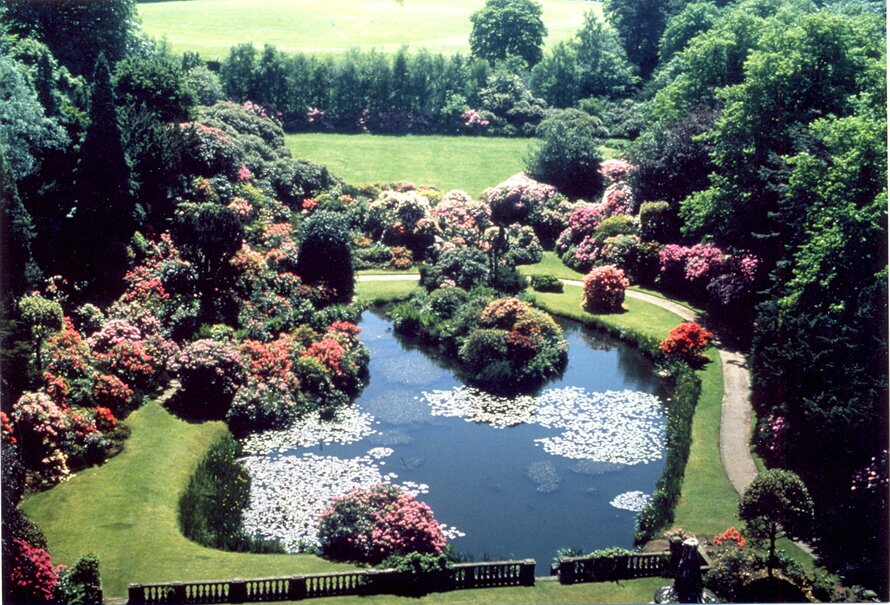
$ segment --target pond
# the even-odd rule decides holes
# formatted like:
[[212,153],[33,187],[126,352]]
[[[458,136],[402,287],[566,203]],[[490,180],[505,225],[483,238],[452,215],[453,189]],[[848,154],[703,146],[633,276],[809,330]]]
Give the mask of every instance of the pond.
[[569,362],[564,374],[530,396],[508,399],[488,397],[463,386],[450,364],[435,353],[395,335],[384,316],[371,311],[363,313],[361,338],[371,351],[369,383],[353,407],[340,413],[334,422],[323,423],[311,416],[290,430],[264,432],[245,441],[245,463],[253,475],[251,503],[245,514],[245,529],[257,535],[281,540],[289,551],[299,551],[314,543],[314,521],[333,496],[385,480],[402,486],[430,505],[458,552],[472,559],[536,558],[539,575],[546,574],[558,547],[575,547],[586,551],[613,546],[632,547],[635,515],[664,469],[665,394],[652,366],[637,350],[571,322],[560,321],[569,342]]

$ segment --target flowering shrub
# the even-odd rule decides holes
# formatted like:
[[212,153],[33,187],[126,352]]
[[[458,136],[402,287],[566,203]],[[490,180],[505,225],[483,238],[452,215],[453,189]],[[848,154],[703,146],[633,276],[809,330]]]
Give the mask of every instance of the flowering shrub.
[[556,189],[552,186],[541,183],[530,178],[524,173],[519,173],[492,188],[486,189],[483,194],[483,199],[490,207],[492,221],[496,224],[505,226],[515,223],[523,223],[527,217],[540,207],[545,201],[557,194]]
[[599,172],[601,176],[609,182],[614,183],[622,181],[626,181],[637,168],[634,164],[622,159],[611,159],[605,161],[600,164]]
[[432,210],[431,214],[443,234],[449,237],[460,236],[474,240],[478,240],[479,235],[491,225],[490,214],[490,209],[488,205],[474,200],[465,192],[458,190],[451,190],[443,198]]
[[885,493],[890,482],[890,478],[887,473],[888,463],[888,450],[884,449],[878,456],[871,457],[869,464],[854,473],[851,483],[850,490],[862,493],[871,493],[878,494],[879,499],[884,497],[881,494]]
[[709,280],[716,276],[724,266],[724,254],[720,249],[711,244],[697,244],[688,249],[685,259],[685,277],[688,282],[695,284],[707,284]]
[[629,286],[629,282],[621,269],[613,265],[605,265],[592,269],[586,276],[583,283],[583,294],[582,309],[597,313],[620,311],[625,297],[625,290]]
[[221,408],[216,411],[224,411],[238,387],[243,381],[243,371],[240,357],[236,349],[228,343],[207,339],[200,339],[185,346],[177,359],[178,374],[184,393],[190,401],[203,408]]
[[290,384],[284,380],[262,381],[251,376],[236,392],[226,416],[227,423],[233,434],[240,436],[251,432],[271,429],[286,428],[302,413],[308,409],[303,398],[292,390]]
[[431,219],[431,206],[428,199],[415,191],[396,191],[388,190],[381,192],[378,196],[368,207],[368,214],[365,226],[369,234],[375,239],[382,239],[387,245],[403,245],[422,255],[433,242],[437,230],[436,225]]
[[705,348],[711,344],[713,334],[695,322],[684,322],[673,329],[668,336],[659,344],[659,348],[667,357],[680,359],[691,364],[697,363],[701,354]]
[[508,246],[508,250],[506,254],[506,258],[515,265],[526,264],[533,264],[541,261],[543,254],[543,249],[534,231],[531,227],[523,225],[511,225],[506,234]]
[[714,538],[714,544],[719,546],[725,543],[734,543],[741,549],[745,547],[746,541],[745,539],[735,527],[731,527],[722,534]]
[[119,413],[128,408],[132,402],[132,398],[134,394],[133,390],[125,383],[116,376],[111,374],[97,373],[93,383],[93,392],[96,405],[115,410]]
[[616,183],[608,187],[604,193],[602,206],[606,215],[631,215],[634,211],[634,201],[632,189],[625,183]]
[[377,563],[394,554],[406,554],[410,552],[441,554],[446,542],[443,533],[430,508],[399,488],[388,484],[379,484],[367,490],[355,490],[347,495],[334,499],[330,507],[323,512],[319,519],[319,538],[323,555],[338,560]]
[[689,250],[687,247],[675,244],[667,244],[659,253],[659,279],[662,285],[669,289],[676,289],[682,286],[685,280],[686,262]]
[[50,554],[44,549],[36,547],[18,538],[12,538],[8,562],[4,556],[4,567],[6,571],[8,565],[6,580],[10,585],[10,592],[18,603],[50,603],[54,601],[54,596],[53,592],[56,584],[56,576],[53,568]]

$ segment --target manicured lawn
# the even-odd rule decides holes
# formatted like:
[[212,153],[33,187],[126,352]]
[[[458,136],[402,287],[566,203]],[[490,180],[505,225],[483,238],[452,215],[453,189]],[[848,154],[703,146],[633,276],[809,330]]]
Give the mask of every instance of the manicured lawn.
[[128,583],[287,575],[338,570],[344,568],[310,555],[255,555],[225,552],[202,547],[182,537],[177,522],[177,504],[179,495],[198,461],[218,434],[226,430],[222,422],[188,423],[173,416],[157,403],[149,403],[130,415],[127,422],[133,431],[123,452],[102,466],[84,470],[69,481],[28,499],[22,507],[45,533],[54,563],[72,564],[83,554],[91,552],[99,556],[105,596],[125,596]]
[[306,133],[286,135],[286,143],[294,156],[327,165],[332,172],[353,184],[373,182],[410,181],[418,185],[431,184],[442,190],[461,189],[474,196],[480,195],[484,189],[493,186],[524,169],[524,159],[532,139],[447,136],[393,136],[362,134],[354,135]]
[[[182,0],[137,4],[144,31],[157,38],[165,37],[177,52],[188,50],[197,52],[207,59],[223,59],[234,44],[251,41],[260,48],[268,42],[283,51],[321,53],[342,52],[351,48],[376,49],[393,53],[405,44],[414,49],[424,47],[433,52],[469,54],[470,15],[484,5],[483,0],[332,0],[324,2],[305,0]],[[573,37],[582,24],[584,14],[592,9],[602,15],[601,3],[576,0],[542,0],[543,18],[549,34],[545,42],[548,46]]]
[[531,265],[521,265],[517,267],[520,273],[527,276],[538,275],[549,275],[555,277],[564,279],[583,280],[584,274],[573,270],[562,263],[562,261],[556,253],[551,251],[545,251],[541,262]]
[[374,303],[372,302],[383,303],[392,302],[407,299],[418,286],[417,281],[401,280],[396,281],[365,281],[356,283],[356,298],[361,302]]

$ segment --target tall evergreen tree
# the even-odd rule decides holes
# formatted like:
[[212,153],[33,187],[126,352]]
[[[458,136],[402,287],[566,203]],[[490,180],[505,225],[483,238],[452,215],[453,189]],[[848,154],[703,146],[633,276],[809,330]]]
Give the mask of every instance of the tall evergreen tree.
[[100,54],[92,80],[90,100],[90,122],[81,145],[79,159],[75,177],[75,206],[70,213],[72,224],[68,230],[71,258],[77,262],[72,268],[76,276],[95,284],[100,292],[106,292],[120,276],[126,265],[125,246],[134,229],[135,201],[131,191],[130,168],[126,158],[117,116],[108,62]]

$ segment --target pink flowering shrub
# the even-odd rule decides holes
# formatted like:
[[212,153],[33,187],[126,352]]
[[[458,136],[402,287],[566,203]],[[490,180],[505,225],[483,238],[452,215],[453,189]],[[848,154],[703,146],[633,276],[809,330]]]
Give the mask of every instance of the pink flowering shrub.
[[723,269],[724,265],[724,254],[719,248],[711,244],[697,244],[688,249],[686,254],[685,273],[685,278],[687,282],[694,284],[705,285]]
[[624,183],[616,183],[608,187],[604,192],[602,205],[604,213],[609,216],[618,215],[629,215],[634,213],[635,206],[633,194],[632,190],[628,184]]
[[[563,256],[565,261],[566,257],[574,260],[577,248],[588,238],[592,237],[603,220],[606,216],[603,204],[588,204],[574,210],[569,217],[567,228],[560,234],[556,241],[556,252]],[[589,256],[591,250],[583,252],[581,256]],[[588,266],[592,265],[594,258],[582,262],[589,262]]]
[[66,408],[58,406],[45,392],[25,392],[14,405],[11,414],[11,423],[20,442],[24,466],[46,473],[55,478],[62,478],[68,475],[67,456],[62,452],[69,428],[70,422]]
[[438,554],[443,551],[446,541],[439,525],[436,521],[431,510],[426,504],[416,501],[415,497],[392,485],[382,483],[365,490],[358,489],[345,496],[335,498],[319,519],[319,537],[322,553],[335,560],[379,563],[391,555],[413,552]]
[[613,265],[605,265],[592,269],[586,276],[583,283],[583,293],[582,308],[594,313],[615,312],[620,311],[625,297],[625,290],[629,286],[629,282],[621,269]]
[[466,129],[475,132],[485,131],[490,125],[490,120],[486,119],[480,112],[474,109],[468,109],[460,115]]
[[459,236],[477,241],[483,231],[491,226],[490,215],[490,209],[488,205],[474,200],[467,194],[459,190],[451,190],[443,198],[432,210],[432,217],[437,223],[439,228],[445,236],[451,237]]
[[682,286],[685,279],[686,263],[689,250],[687,247],[675,244],[667,244],[659,253],[659,279],[661,284],[668,289],[676,289]]
[[888,450],[884,449],[878,456],[871,457],[869,464],[854,473],[851,483],[850,490],[862,494],[874,494],[879,498],[883,498],[890,483],[890,478],[887,473],[888,465]]
[[515,223],[523,223],[530,215],[534,213],[549,199],[557,195],[556,188],[534,180],[523,173],[519,173],[492,188],[486,189],[483,193],[483,199],[490,207],[492,221],[496,224],[505,226]]
[[622,159],[611,159],[605,161],[600,164],[599,173],[605,180],[611,183],[626,181],[637,168],[634,164]]

